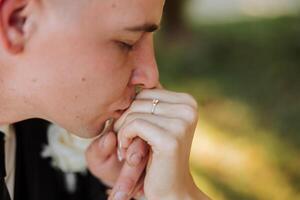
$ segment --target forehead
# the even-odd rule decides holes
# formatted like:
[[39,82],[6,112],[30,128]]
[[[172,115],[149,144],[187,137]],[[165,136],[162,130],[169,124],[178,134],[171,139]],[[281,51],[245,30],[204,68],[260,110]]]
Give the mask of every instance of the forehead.
[[98,25],[106,26],[108,27],[118,25],[122,26],[138,24],[153,23],[158,24],[160,23],[163,10],[164,0],[91,0],[87,10],[88,14],[96,22],[101,23]]

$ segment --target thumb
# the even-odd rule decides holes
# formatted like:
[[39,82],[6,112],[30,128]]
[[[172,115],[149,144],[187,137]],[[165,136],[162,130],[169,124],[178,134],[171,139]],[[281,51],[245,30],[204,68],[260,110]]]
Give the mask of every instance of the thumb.
[[102,137],[99,138],[92,142],[88,148],[86,152],[86,159],[89,165],[96,161],[101,162],[105,161],[109,156],[115,153],[116,145],[117,141],[116,136],[114,132],[110,131]]

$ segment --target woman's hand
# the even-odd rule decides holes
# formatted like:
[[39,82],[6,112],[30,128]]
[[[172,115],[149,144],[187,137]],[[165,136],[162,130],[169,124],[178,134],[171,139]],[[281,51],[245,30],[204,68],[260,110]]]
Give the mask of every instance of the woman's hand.
[[[182,93],[177,93],[160,89],[145,89],[137,95],[135,100],[130,107],[119,119],[114,125],[114,129],[118,134],[118,140],[121,153],[129,161],[132,155],[128,151],[128,150],[135,138],[140,138],[147,142],[150,146],[149,160],[147,164],[146,174],[144,180],[144,191],[147,200],[168,199],[204,199],[205,197],[196,187],[190,174],[189,167],[189,158],[192,141],[195,129],[198,119],[198,112],[197,103],[192,96]],[[129,199],[122,192],[126,191],[126,185],[122,184],[116,184],[113,189],[110,199],[117,199],[116,196],[123,196],[122,200]],[[153,114],[151,114],[153,99],[158,99],[159,101]]]

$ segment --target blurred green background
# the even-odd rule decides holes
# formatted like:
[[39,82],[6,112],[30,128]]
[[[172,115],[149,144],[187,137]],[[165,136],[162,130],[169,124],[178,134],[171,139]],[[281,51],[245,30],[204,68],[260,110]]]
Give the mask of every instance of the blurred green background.
[[228,0],[224,1],[212,0],[168,0],[166,6],[166,11],[161,31],[156,36],[156,49],[162,84],[168,89],[190,93],[199,101],[199,122],[194,139],[191,156],[191,171],[199,187],[214,200],[295,200],[300,199],[300,71],[300,0]]

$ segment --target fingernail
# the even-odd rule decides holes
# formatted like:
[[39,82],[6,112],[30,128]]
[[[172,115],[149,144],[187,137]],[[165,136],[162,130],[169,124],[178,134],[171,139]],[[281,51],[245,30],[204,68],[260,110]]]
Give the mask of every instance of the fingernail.
[[119,191],[115,193],[113,200],[126,200],[128,197],[129,196],[125,193],[121,191]]
[[118,147],[117,152],[118,160],[121,162],[123,159],[121,152],[122,146],[122,144],[120,140],[118,143]]
[[104,135],[99,139],[100,141],[99,140],[99,145],[100,147],[104,147],[107,142],[106,141],[107,137],[109,134],[109,132]]
[[130,164],[135,166],[139,164],[141,163],[139,162],[141,162],[143,157],[138,153],[134,153],[130,156],[129,161],[130,159]]
[[117,150],[117,156],[119,161],[122,162],[123,159],[119,148]]

